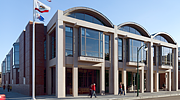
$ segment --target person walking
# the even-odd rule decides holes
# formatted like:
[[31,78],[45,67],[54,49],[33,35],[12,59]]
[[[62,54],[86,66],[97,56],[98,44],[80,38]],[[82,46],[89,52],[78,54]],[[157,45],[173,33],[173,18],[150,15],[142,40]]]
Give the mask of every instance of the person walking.
[[119,87],[119,91],[118,96],[120,94],[121,96],[122,92],[122,85],[121,81]]
[[92,90],[91,99],[93,95],[94,95],[96,99],[96,95],[95,90],[96,92],[95,82],[92,86]]
[[92,85],[93,85],[92,83],[89,87],[89,96],[92,97]]
[[10,87],[9,83],[7,87],[8,91],[9,93]]
[[124,96],[125,94],[125,90],[126,90],[123,83],[122,86]]
[[10,84],[10,91],[12,91],[12,86]]

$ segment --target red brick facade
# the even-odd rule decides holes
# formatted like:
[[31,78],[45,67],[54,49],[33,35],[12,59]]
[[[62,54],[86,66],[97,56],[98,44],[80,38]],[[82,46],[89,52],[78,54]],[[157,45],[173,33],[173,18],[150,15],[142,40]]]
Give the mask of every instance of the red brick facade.
[[[8,82],[8,84],[12,85],[12,91],[21,93],[22,94],[29,95],[29,97],[32,93],[32,36],[33,32],[32,28],[33,24],[32,22],[29,22],[26,27],[25,30],[20,35],[18,39],[19,45],[19,68],[13,68],[13,49],[11,49],[11,69],[10,73],[6,73],[5,76],[5,80],[9,81]],[[44,25],[39,23],[36,23],[35,27],[36,39],[35,37],[36,49],[35,60],[36,72],[35,70],[36,78],[36,95],[44,95],[44,72],[45,68],[44,57]],[[25,80],[25,85],[24,82],[24,78]],[[13,84],[12,82],[13,79]]]

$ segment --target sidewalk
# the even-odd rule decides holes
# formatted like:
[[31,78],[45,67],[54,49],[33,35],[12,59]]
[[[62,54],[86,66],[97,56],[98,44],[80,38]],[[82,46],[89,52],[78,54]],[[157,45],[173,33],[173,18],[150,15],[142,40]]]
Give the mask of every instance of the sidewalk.
[[[88,98],[90,97],[85,94],[86,95],[80,95],[77,97],[68,96],[64,98],[59,98],[57,99],[56,96],[51,95],[37,96],[36,97],[37,100],[45,100],[43,99],[50,100],[58,100],[58,99],[65,100],[70,100],[68,99],[75,100],[84,100],[82,99],[91,100],[128,100],[137,99],[154,98],[160,97],[175,96],[180,95],[180,91],[170,91],[172,92],[166,91],[161,91],[159,92],[153,92],[155,93],[146,92],[142,94],[141,92],[139,95],[139,97],[137,97],[137,93],[128,93],[124,96],[125,95],[115,95],[109,94],[101,96],[102,95],[97,95],[97,98]],[[29,100],[32,98],[29,96],[23,95],[18,93],[12,92],[7,92],[7,90],[3,91],[3,90],[4,89],[0,88],[0,94],[5,94],[6,96],[6,100]]]

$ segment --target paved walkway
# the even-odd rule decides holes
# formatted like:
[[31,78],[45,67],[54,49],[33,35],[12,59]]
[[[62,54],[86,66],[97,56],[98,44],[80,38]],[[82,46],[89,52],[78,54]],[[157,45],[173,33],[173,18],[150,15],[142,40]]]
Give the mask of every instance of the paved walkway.
[[[136,97],[137,93],[128,93],[124,96],[125,95],[115,95],[109,94],[101,96],[102,95],[97,95],[97,98],[89,98],[89,96],[85,95],[80,95],[77,97],[68,96],[64,98],[58,98],[64,100],[70,100],[68,99],[75,100],[84,100],[82,99],[93,100],[91,99],[96,100],[127,100],[138,99],[153,98],[161,97],[174,96],[180,95],[180,91],[170,91],[172,92],[166,91],[161,91],[159,92],[153,92],[155,93],[146,92],[142,94],[143,93],[140,93],[138,98],[137,95]],[[0,94],[5,94],[6,96],[6,100],[29,100],[32,98],[29,96],[23,95],[18,93],[12,92],[7,92],[7,90],[3,91],[2,87],[1,89],[0,87]],[[55,96],[51,95],[45,95],[43,96],[36,96],[36,99],[39,100],[45,100],[43,99],[52,100],[57,100],[57,98]]]

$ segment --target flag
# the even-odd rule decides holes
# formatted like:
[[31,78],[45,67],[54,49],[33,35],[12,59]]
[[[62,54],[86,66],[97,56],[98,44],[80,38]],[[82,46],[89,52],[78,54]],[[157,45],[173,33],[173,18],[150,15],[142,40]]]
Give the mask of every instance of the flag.
[[40,15],[40,14],[36,12],[36,19],[39,19],[40,21],[44,21],[44,17]]
[[51,0],[46,0],[49,2],[51,2]]
[[50,8],[51,7],[49,7],[37,0],[36,0],[35,5],[35,10],[36,10],[42,13],[47,12],[49,12]]

